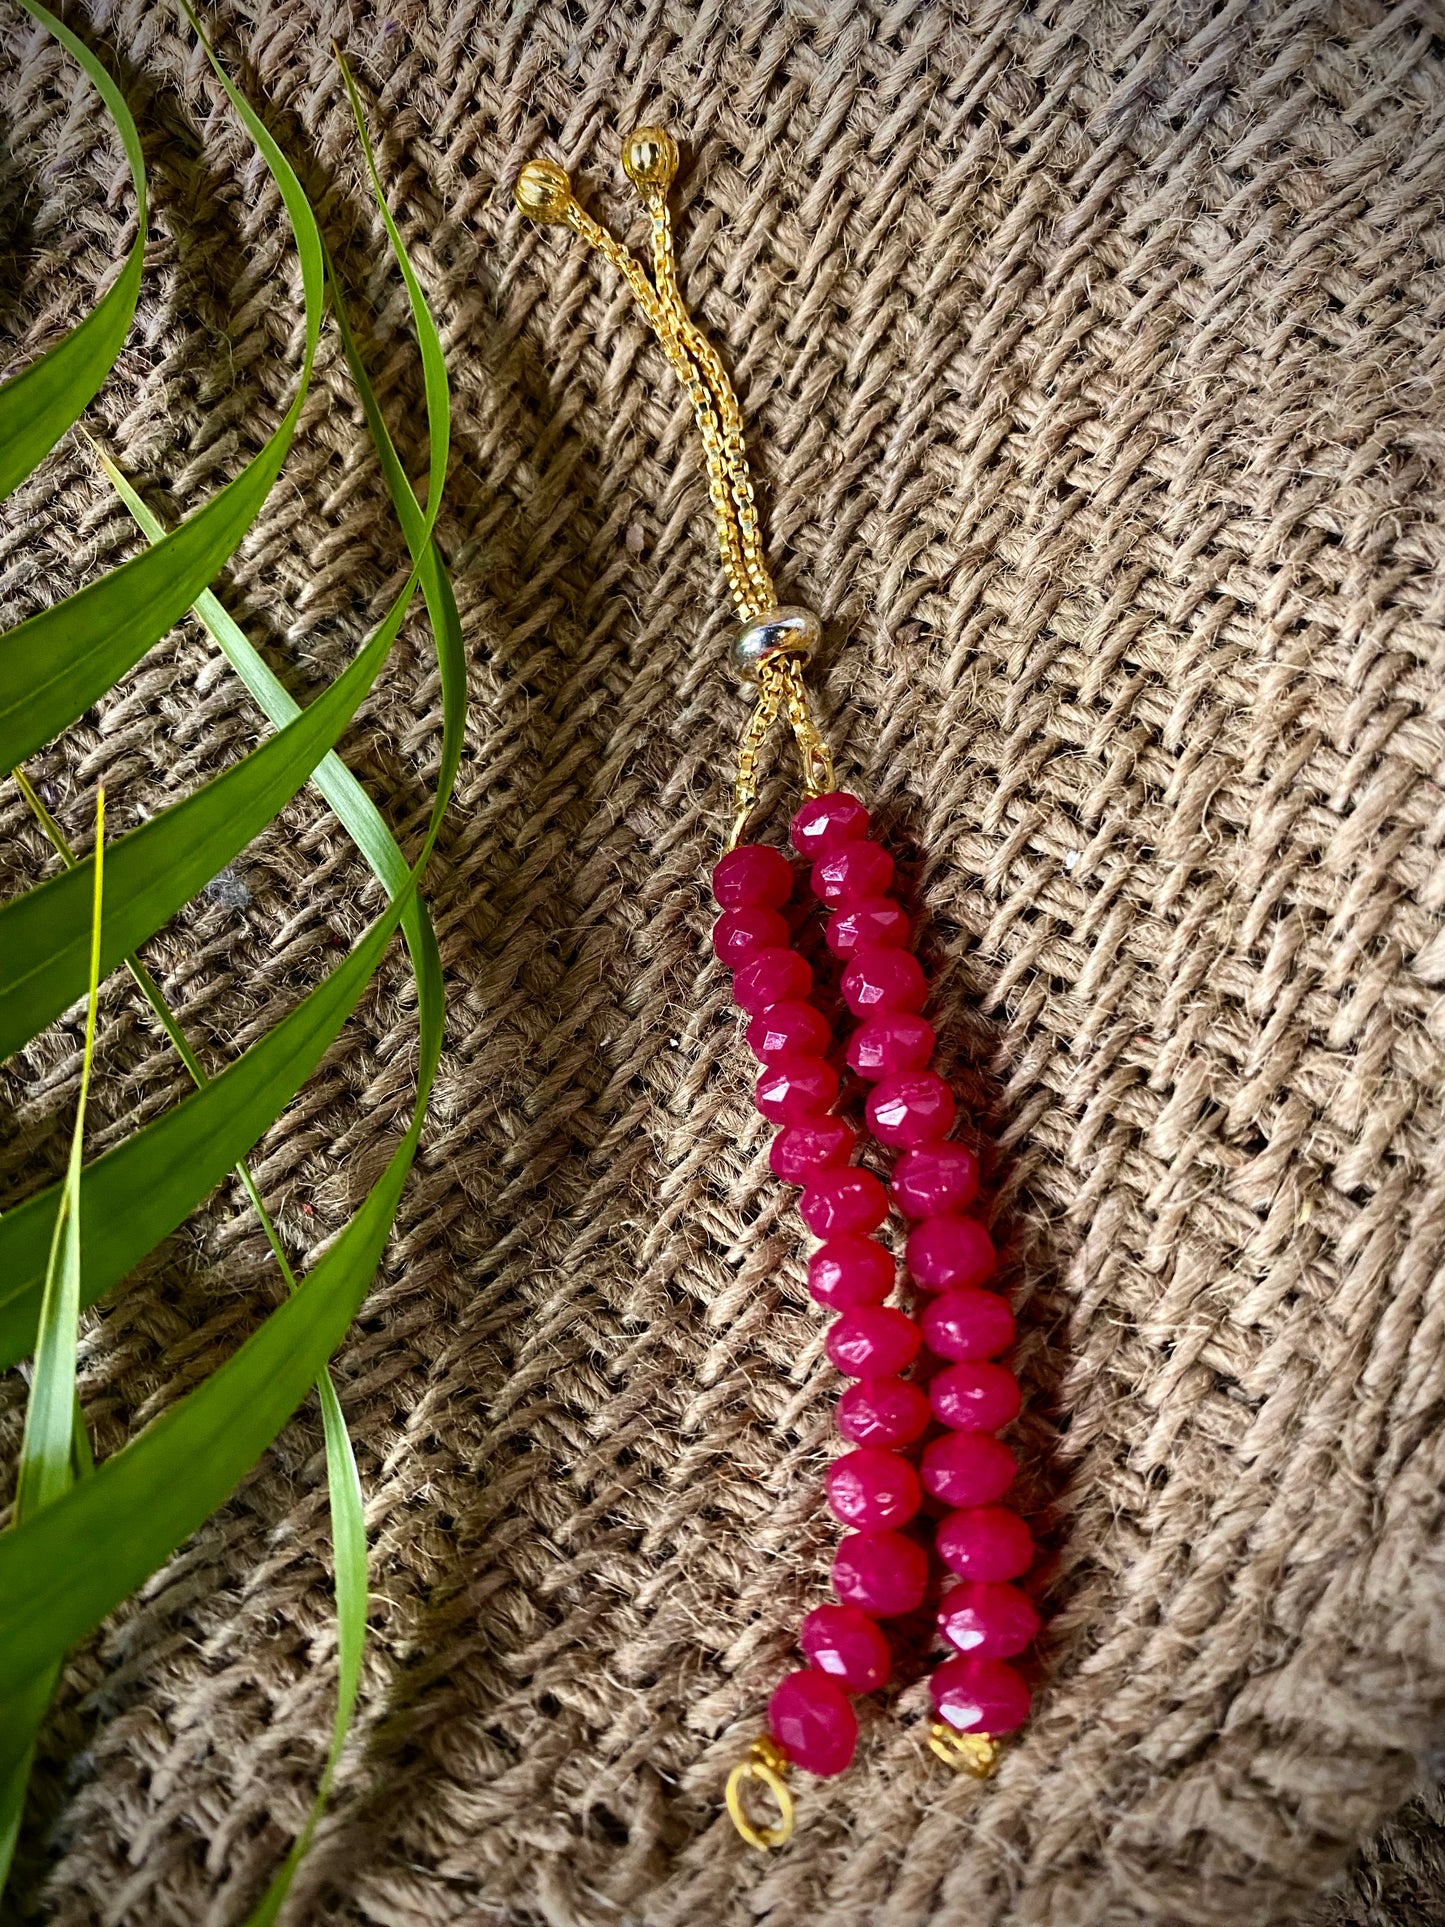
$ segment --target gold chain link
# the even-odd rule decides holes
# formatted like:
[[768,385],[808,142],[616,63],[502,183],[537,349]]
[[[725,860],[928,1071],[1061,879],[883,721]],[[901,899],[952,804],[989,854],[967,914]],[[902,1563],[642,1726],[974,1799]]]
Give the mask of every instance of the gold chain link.
[[710,476],[720,476],[730,493],[745,573],[754,606],[740,611],[745,617],[764,613],[776,606],[776,593],[764,559],[741,410],[733,388],[715,348],[689,316],[677,285],[674,241],[664,185],[655,182],[644,185],[643,194],[652,222],[654,276],[662,310],[674,329],[681,348],[692,357],[714,399],[721,422],[720,440],[699,415]]
[[[519,205],[533,218],[564,224],[622,274],[643,316],[688,395],[701,436],[719,552],[735,606],[745,625],[776,614],[777,595],[766,564],[740,406],[722,360],[688,313],[678,286],[674,237],[666,193],[677,168],[677,147],[662,129],[639,128],[624,146],[625,166],[640,193],[650,218],[653,281],[635,255],[578,205],[565,172],[555,162],[531,162],[523,169],[516,188]],[[786,715],[798,748],[807,795],[829,791],[835,782],[831,755],[811,713],[799,658],[781,656],[765,661],[758,672],[759,696],[740,743],[734,795],[734,819],[729,848],[739,841],[757,801],[757,768],[764,744],[780,714]]]

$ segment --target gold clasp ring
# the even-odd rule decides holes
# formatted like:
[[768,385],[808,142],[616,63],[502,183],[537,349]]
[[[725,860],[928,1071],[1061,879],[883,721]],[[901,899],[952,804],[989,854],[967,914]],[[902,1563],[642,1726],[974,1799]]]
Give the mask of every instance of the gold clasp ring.
[[[794,1824],[794,1801],[784,1778],[788,1764],[786,1757],[769,1737],[763,1736],[753,1742],[746,1757],[734,1766],[727,1781],[726,1801],[729,1814],[739,1835],[751,1847],[763,1851],[783,1847],[791,1837]],[[778,1822],[768,1826],[756,1826],[744,1806],[744,1789],[752,1781],[760,1781],[774,1799],[779,1812]]]

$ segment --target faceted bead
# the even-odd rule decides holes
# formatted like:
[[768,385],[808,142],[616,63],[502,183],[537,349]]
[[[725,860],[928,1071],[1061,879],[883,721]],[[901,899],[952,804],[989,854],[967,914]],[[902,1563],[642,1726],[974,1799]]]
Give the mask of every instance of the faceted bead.
[[790,827],[792,845],[804,857],[814,860],[831,853],[846,844],[860,841],[868,836],[869,813],[859,799],[847,792],[835,791],[806,801],[793,816]]
[[785,1181],[802,1185],[827,1168],[847,1165],[856,1147],[856,1134],[843,1118],[824,1113],[787,1127],[779,1133],[770,1150],[769,1163],[774,1174]]
[[1011,1483],[1016,1469],[1014,1457],[1008,1447],[990,1433],[958,1431],[933,1439],[925,1449],[920,1468],[923,1487],[932,1496],[955,1508],[986,1507],[1001,1498]]
[[832,1567],[833,1586],[841,1600],[877,1617],[896,1617],[915,1611],[923,1599],[928,1577],[928,1558],[922,1546],[903,1533],[885,1530],[847,1534],[839,1543]]
[[848,1605],[856,1605],[879,1619],[897,1619],[906,1613],[917,1613],[929,1584],[929,1555],[904,1532],[851,1532],[838,1542],[838,1551],[832,1555],[832,1590]]
[[800,1198],[799,1210],[807,1226],[816,1236],[827,1238],[842,1233],[867,1233],[881,1226],[888,1213],[887,1194],[880,1180],[870,1172],[857,1167],[848,1167],[842,1170],[829,1172],[809,1184]]
[[997,1356],[1012,1344],[1015,1334],[1015,1322],[1008,1304],[998,1293],[969,1288],[950,1290],[926,1305],[920,1320],[926,1343],[937,1356],[958,1361],[979,1360]]
[[875,1379],[864,1379],[846,1388],[839,1398],[836,1425],[841,1436],[856,1444],[883,1447],[898,1447],[914,1443],[926,1429],[932,1415],[925,1392],[917,1385],[893,1375]]
[[890,1184],[894,1202],[907,1217],[920,1219],[962,1209],[974,1200],[978,1186],[978,1162],[973,1153],[961,1144],[943,1141],[922,1144],[908,1151],[897,1161]]
[[996,1263],[996,1250],[984,1226],[976,1220],[949,1214],[925,1219],[907,1237],[906,1264],[917,1283],[927,1289],[936,1290],[979,1285],[992,1276]]
[[939,1718],[960,1733],[978,1732],[994,1736],[1017,1729],[1027,1718],[1031,1702],[1030,1690],[1015,1670],[1000,1659],[969,1656],[947,1660],[937,1668],[930,1682],[933,1704]]
[[838,1096],[838,1077],[832,1066],[817,1057],[789,1056],[767,1066],[755,1087],[755,1102],[760,1113],[774,1122],[793,1124],[826,1112]]
[[758,1014],[779,1002],[805,999],[812,987],[812,971],[806,960],[795,949],[778,946],[753,952],[736,970],[733,991],[734,1000],[741,1008]]
[[894,1307],[864,1305],[844,1313],[833,1325],[824,1344],[829,1359],[840,1372],[855,1378],[879,1378],[896,1374],[912,1362],[921,1345],[921,1334],[912,1319]]
[[810,880],[813,892],[822,901],[835,908],[845,907],[866,898],[882,896],[889,890],[894,876],[893,857],[875,841],[862,840],[846,844],[818,861],[813,867]]
[[858,1027],[848,1045],[847,1062],[859,1075],[870,1081],[876,1081],[901,1071],[925,1069],[932,1055],[936,1039],[932,1026],[919,1015],[894,1011],[871,1018]]
[[907,914],[892,898],[876,897],[866,899],[834,915],[829,921],[826,932],[827,943],[835,955],[842,959],[852,958],[855,954],[884,950],[902,949],[908,942],[912,929]]
[[735,968],[759,949],[786,947],[790,940],[789,926],[777,910],[761,906],[745,906],[724,912],[713,927],[712,941],[715,954],[724,963]]
[[792,868],[783,852],[770,846],[750,844],[739,846],[723,856],[712,871],[712,886],[715,899],[725,910],[757,905],[779,910],[791,897],[794,881]]
[[858,1233],[842,1233],[824,1243],[809,1259],[808,1280],[810,1293],[818,1302],[838,1311],[882,1304],[894,1287],[896,1266],[891,1253],[873,1239]]
[[1033,1562],[1033,1541],[1028,1528],[1018,1515],[1001,1506],[991,1504],[950,1513],[939,1525],[935,1539],[939,1556],[954,1573],[971,1580],[1004,1581],[1019,1577]]
[[910,1463],[896,1452],[864,1446],[833,1461],[825,1478],[829,1508],[841,1523],[858,1529],[898,1528],[906,1524],[917,1512],[922,1496],[917,1475]]
[[769,1702],[769,1729],[772,1737],[791,1762],[823,1778],[842,1773],[852,1761],[857,1739],[857,1721],[844,1688],[824,1672],[808,1668],[787,1676],[774,1691]]
[[930,1381],[929,1392],[933,1412],[940,1422],[954,1430],[994,1432],[1013,1421],[1020,1409],[1020,1393],[1016,1378],[1005,1366],[985,1361],[953,1364],[940,1372]]
[[1041,1619],[1028,1598],[1012,1584],[965,1582],[944,1593],[936,1619],[943,1636],[960,1652],[996,1659],[1007,1659],[1024,1650],[1037,1635]]
[[803,1620],[799,1635],[799,1647],[813,1668],[836,1679],[854,1693],[874,1692],[887,1682],[893,1664],[888,1641],[873,1619],[853,1605],[823,1605],[812,1610]]
[[747,1028],[747,1041],[755,1056],[761,1061],[770,1063],[788,1055],[823,1056],[832,1044],[832,1031],[826,1017],[811,1004],[798,1001],[784,1001],[771,1006],[752,1018]]
[[899,1072],[876,1085],[865,1105],[868,1124],[880,1141],[892,1145],[909,1147],[945,1134],[955,1120],[954,1098],[947,1084],[935,1072]]
[[926,1000],[927,986],[922,968],[915,956],[906,949],[861,951],[851,959],[842,975],[841,990],[845,1002],[855,1015],[864,1018],[883,1011],[917,1012]]

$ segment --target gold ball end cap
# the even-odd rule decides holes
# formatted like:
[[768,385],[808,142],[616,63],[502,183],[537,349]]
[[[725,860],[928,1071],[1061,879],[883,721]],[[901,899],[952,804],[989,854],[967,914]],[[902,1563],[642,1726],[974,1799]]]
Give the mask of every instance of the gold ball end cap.
[[527,162],[518,176],[514,191],[517,205],[528,218],[542,222],[564,222],[573,197],[569,176],[561,164],[543,159]]
[[669,185],[676,176],[679,165],[679,150],[671,135],[661,127],[646,125],[634,130],[624,143],[623,164],[625,173],[636,185]]

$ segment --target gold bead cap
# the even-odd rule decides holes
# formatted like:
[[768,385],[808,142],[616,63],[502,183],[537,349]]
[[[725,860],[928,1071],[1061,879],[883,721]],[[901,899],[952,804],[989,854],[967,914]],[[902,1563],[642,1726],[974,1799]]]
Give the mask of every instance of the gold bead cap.
[[517,205],[526,216],[540,222],[554,223],[565,222],[573,198],[569,174],[558,162],[542,159],[526,163],[518,176],[514,191]]
[[676,176],[679,168],[679,151],[676,143],[666,129],[649,124],[636,129],[626,140],[623,150],[623,167],[630,180],[639,186],[650,185],[669,186]]

